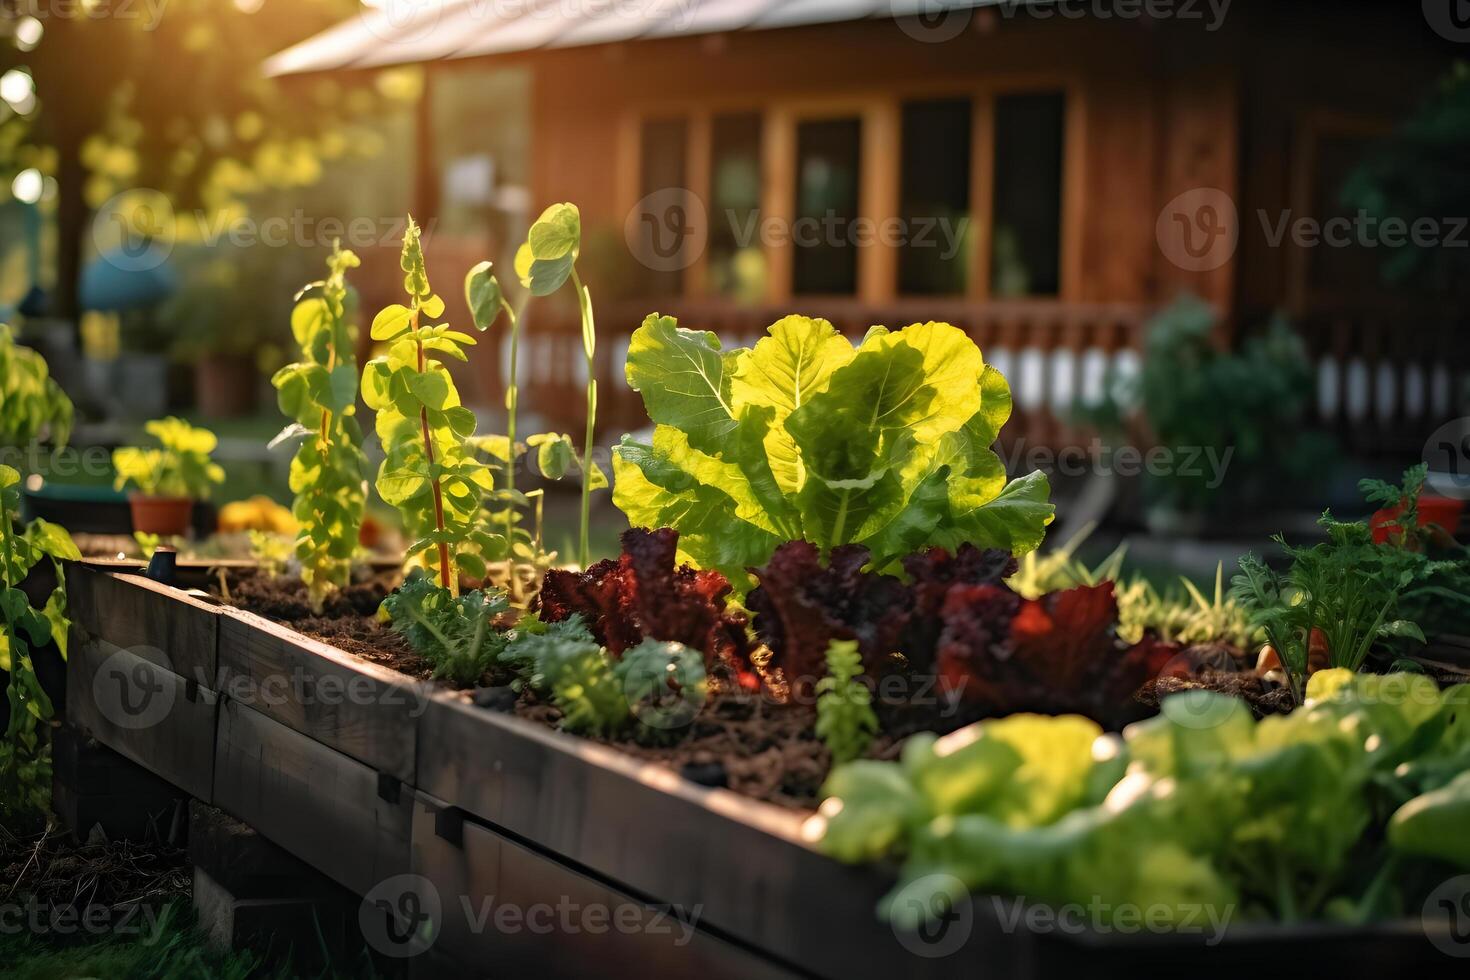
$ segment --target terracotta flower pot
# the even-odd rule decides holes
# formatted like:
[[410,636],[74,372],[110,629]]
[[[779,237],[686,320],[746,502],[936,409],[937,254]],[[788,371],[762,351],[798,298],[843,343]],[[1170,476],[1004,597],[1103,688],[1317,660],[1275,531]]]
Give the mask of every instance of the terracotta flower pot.
[[[1421,496],[1418,508],[1418,526],[1436,525],[1451,537],[1455,534],[1465,507],[1465,501],[1448,498]],[[1374,543],[1386,543],[1392,533],[1402,530],[1397,519],[1402,511],[1402,505],[1381,509],[1374,513],[1370,521]]]
[[154,497],[130,492],[128,499],[132,515],[133,531],[164,536],[182,536],[187,532],[192,514],[193,500],[185,497]]
[[195,366],[195,396],[200,412],[205,416],[219,418],[241,417],[253,413],[257,406],[258,374],[249,358],[238,355],[213,353],[202,356]]

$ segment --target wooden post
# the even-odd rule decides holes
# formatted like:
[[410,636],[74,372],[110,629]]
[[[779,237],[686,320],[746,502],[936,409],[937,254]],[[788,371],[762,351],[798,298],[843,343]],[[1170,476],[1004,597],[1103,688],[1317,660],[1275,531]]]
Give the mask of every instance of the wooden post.
[[891,302],[897,291],[898,247],[887,241],[883,225],[897,218],[900,206],[901,160],[901,113],[897,100],[885,100],[866,107],[862,116],[860,164],[860,196],[858,212],[873,236],[858,252],[857,290],[860,300],[866,304],[877,305]]

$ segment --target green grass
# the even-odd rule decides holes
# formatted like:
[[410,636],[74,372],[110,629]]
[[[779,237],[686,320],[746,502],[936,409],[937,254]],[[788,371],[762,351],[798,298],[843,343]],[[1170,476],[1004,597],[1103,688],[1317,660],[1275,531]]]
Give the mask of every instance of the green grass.
[[329,967],[321,967],[322,953],[316,949],[292,956],[290,951],[229,951],[212,948],[195,926],[187,902],[180,900],[165,907],[157,930],[129,937],[112,936],[81,944],[64,944],[26,933],[0,936],[0,974],[8,980],[78,980],[97,977],[106,980],[269,980],[369,978],[379,976],[366,956],[336,956]]

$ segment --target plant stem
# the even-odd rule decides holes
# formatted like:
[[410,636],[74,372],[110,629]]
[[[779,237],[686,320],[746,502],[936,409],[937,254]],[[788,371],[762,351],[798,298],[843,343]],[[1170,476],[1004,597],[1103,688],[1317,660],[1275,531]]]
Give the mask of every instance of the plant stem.
[[[449,550],[446,542],[442,540],[444,529],[444,513],[441,484],[438,475],[432,475],[431,482],[436,529],[439,533],[438,549],[440,570],[439,574],[441,586],[453,593],[457,591],[451,583]],[[415,301],[411,321],[411,328],[414,334],[417,353],[417,369],[421,375],[427,371],[427,360],[422,341],[418,334],[419,324],[419,308]],[[426,406],[420,405],[420,416],[422,435],[424,441],[426,462],[431,472],[435,463],[434,453]]]
[[512,498],[515,487],[515,472],[517,464],[516,439],[516,429],[518,398],[518,350],[520,319],[519,313],[502,298],[502,306],[509,318],[510,330],[509,373],[506,394],[507,424],[507,454],[506,487],[508,494],[506,517],[506,543],[508,560],[513,564],[513,534],[515,519],[515,506]]
[[571,277],[578,296],[588,377],[587,384],[587,402],[586,425],[582,466],[582,490],[580,508],[579,564],[585,569],[589,563],[590,553],[589,537],[591,484],[592,476],[592,455],[595,432],[597,397],[597,386],[595,374],[595,328],[591,306],[590,295],[573,267]]

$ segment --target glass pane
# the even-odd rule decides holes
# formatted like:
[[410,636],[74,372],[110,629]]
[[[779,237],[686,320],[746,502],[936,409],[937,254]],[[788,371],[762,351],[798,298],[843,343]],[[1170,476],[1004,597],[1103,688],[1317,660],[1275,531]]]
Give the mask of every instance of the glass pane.
[[902,111],[902,157],[900,214],[905,232],[899,255],[899,291],[904,294],[939,295],[964,293],[968,282],[969,252],[972,103],[967,98],[906,103]]
[[857,250],[850,240],[858,215],[861,121],[857,118],[802,122],[797,126],[796,223],[792,230],[794,260],[793,289],[796,294],[852,295],[856,292]]
[[995,173],[993,210],[991,292],[995,297],[1057,295],[1060,277],[1061,199],[1063,145],[1064,95],[1055,93],[1002,96],[995,101]]
[[[640,197],[668,189],[684,189],[688,187],[686,165],[687,143],[687,120],[679,119],[646,120],[642,125],[640,148]],[[643,292],[652,295],[679,295],[682,291],[682,269],[656,270],[638,264],[636,274]]]
[[765,293],[766,269],[759,229],[761,189],[761,118],[757,113],[716,116],[712,119],[708,262],[708,285],[711,292],[753,302],[758,301]]

